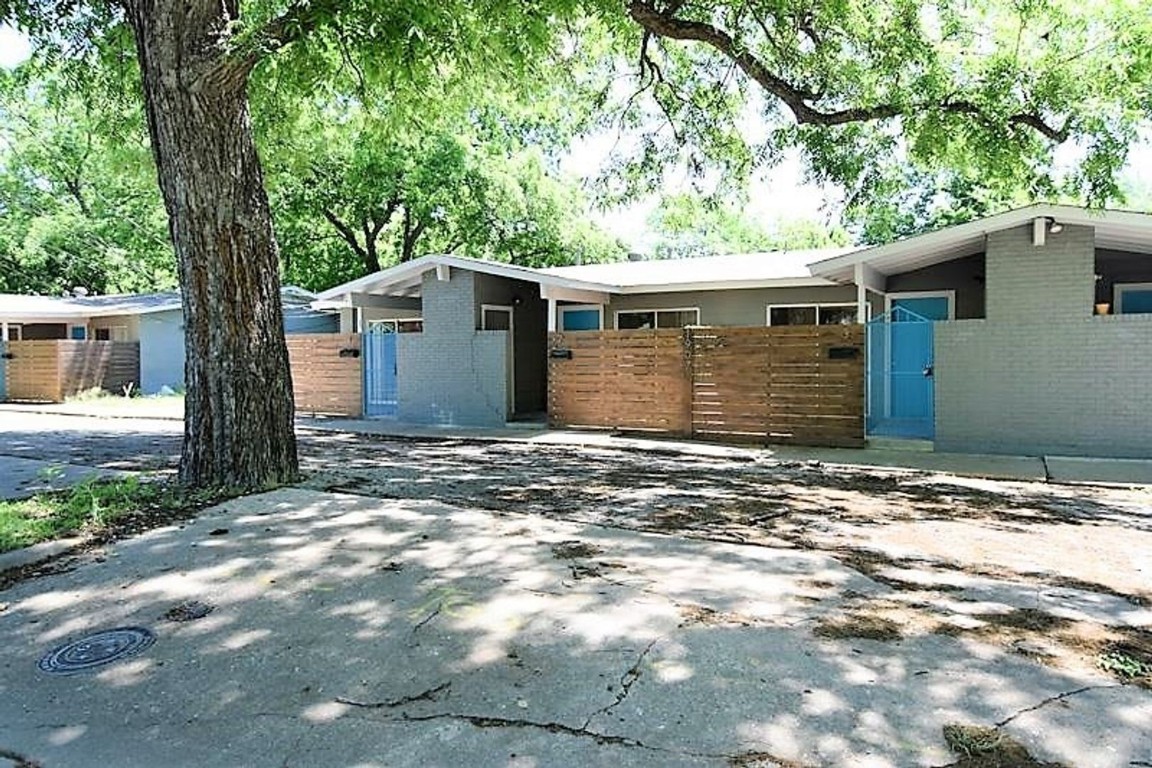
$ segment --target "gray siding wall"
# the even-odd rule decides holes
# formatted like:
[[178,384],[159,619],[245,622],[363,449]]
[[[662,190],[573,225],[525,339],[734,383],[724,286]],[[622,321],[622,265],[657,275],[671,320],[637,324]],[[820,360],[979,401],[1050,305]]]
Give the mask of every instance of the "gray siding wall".
[[476,280],[473,272],[451,269],[449,281],[438,281],[434,271],[423,276],[422,295],[424,329],[422,333],[399,334],[397,339],[398,417],[400,421],[417,424],[472,426],[503,426],[507,419],[507,380],[506,357],[507,333],[501,331],[481,332],[476,330]]
[[0,402],[7,401],[6,378],[7,359],[3,356],[7,351],[7,342],[0,340]]
[[513,361],[515,369],[515,410],[520,413],[544,412],[547,406],[547,325],[547,301],[540,298],[540,285],[476,272],[476,328],[481,327],[480,310],[483,304],[513,306]]
[[1098,317],[1082,316],[1023,322],[972,320],[936,325],[936,450],[944,451],[1132,457],[1152,457],[1152,320],[1152,314]]
[[605,326],[609,329],[615,328],[615,312],[619,310],[699,307],[701,324],[720,326],[765,326],[767,322],[767,305],[786,304],[855,303],[857,296],[855,286],[806,287],[677,292],[614,296],[605,308]]
[[1095,293],[1095,263],[1094,228],[1068,225],[1058,234],[1049,234],[1045,246],[1032,246],[1032,227],[1027,225],[991,233],[987,239],[986,264],[987,298],[987,317],[989,321],[1033,323],[1048,320],[1058,322],[1070,318],[1084,318],[1092,315]]
[[889,292],[910,292],[955,290],[955,315],[957,319],[983,318],[985,314],[985,254],[957,259],[910,272],[888,276],[885,289]]
[[163,385],[176,389],[184,386],[184,335],[182,311],[177,309],[140,315],[139,323],[141,390],[146,394],[155,394]]

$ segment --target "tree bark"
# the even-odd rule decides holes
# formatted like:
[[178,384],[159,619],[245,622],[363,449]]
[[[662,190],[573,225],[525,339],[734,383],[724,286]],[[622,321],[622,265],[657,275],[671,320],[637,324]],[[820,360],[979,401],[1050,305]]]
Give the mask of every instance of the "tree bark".
[[128,17],[135,34],[151,140],[177,258],[183,298],[186,354],[185,432],[179,474],[182,482],[193,487],[227,487],[251,491],[293,481],[298,475],[292,385],[283,330],[277,250],[260,164],[254,145],[246,90],[251,63],[240,65],[227,57],[222,44],[239,10],[234,0],[127,0]]

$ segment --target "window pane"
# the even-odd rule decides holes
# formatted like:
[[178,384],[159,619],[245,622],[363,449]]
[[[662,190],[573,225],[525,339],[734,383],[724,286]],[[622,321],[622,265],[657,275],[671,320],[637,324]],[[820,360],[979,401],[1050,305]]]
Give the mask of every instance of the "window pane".
[[483,329],[491,331],[507,331],[511,330],[512,315],[510,311],[505,310],[485,309],[483,315]]
[[100,341],[106,341],[111,340],[111,329],[107,328],[96,328],[95,331],[95,340]]
[[856,307],[819,307],[819,325],[850,325],[856,323],[857,315]]
[[773,307],[770,314],[772,326],[801,325],[816,325],[816,309],[813,305],[803,307]]
[[1152,313],[1152,289],[1121,289],[1121,310],[1122,314]]
[[397,321],[397,331],[400,333],[418,333],[423,332],[423,323],[422,319],[416,319],[414,320],[403,320]]
[[657,328],[680,328],[691,325],[697,324],[697,320],[698,312],[694,310],[685,310],[681,311],[659,311],[657,314]]
[[617,315],[617,326],[620,330],[643,329],[649,329],[654,327],[655,323],[655,313],[651,311],[644,311],[642,312],[622,312]]
[[600,314],[598,310],[594,309],[586,309],[582,310],[564,310],[561,315],[562,319],[562,330],[567,331],[576,331],[599,330],[600,324]]

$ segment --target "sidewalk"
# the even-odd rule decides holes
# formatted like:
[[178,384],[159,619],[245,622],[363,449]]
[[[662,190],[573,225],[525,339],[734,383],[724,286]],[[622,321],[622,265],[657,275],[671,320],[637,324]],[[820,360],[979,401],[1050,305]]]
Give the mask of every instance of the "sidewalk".
[[129,419],[133,418],[148,419],[183,420],[184,414],[184,400],[182,396],[148,397],[128,398],[113,396],[105,398],[72,401],[63,403],[0,403],[0,412],[33,413],[101,418]]
[[[621,434],[607,431],[554,430],[537,423],[515,424],[500,428],[443,427],[405,424],[383,420],[297,417],[298,427],[314,430],[376,435],[397,439],[465,440],[487,442],[511,441],[521,443],[632,450],[692,455],[785,461],[814,461],[836,465],[905,469],[1008,480],[1127,485],[1152,485],[1152,460],[1046,456],[1023,456],[945,453],[917,450],[899,450],[888,448],[845,449],[792,446],[752,447]],[[5,411],[25,414],[36,413],[101,418],[183,420],[183,397],[115,398],[57,404],[0,404],[0,419]]]
[[297,418],[297,426],[308,429],[376,435],[397,439],[427,439],[507,442],[630,450],[762,460],[818,462],[834,465],[916,470],[958,475],[1024,481],[1132,485],[1152,485],[1152,460],[965,454],[898,450],[883,448],[847,449],[793,446],[749,447],[651,437],[625,436],[611,432],[555,430],[536,424],[498,428],[440,427],[404,424],[380,420],[361,420],[326,418]]

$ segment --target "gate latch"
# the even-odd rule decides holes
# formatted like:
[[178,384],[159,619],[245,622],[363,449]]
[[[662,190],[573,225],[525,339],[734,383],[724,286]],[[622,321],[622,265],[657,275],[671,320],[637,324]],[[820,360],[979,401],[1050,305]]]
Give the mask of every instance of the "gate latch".
[[934,365],[929,364],[924,367],[922,372],[925,377],[934,377]]

